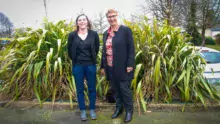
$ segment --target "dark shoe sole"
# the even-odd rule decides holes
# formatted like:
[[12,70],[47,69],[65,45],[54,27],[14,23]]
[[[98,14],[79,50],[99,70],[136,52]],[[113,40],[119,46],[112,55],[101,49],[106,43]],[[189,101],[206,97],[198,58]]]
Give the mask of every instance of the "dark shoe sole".
[[115,119],[119,117],[117,117],[112,117],[112,119]]
[[116,117],[112,117],[110,118],[115,119],[119,117],[122,113],[120,114]]
[[111,116],[112,119],[118,118],[119,116],[123,114],[123,112],[120,112],[118,116],[117,117],[113,117]]
[[123,122],[128,123],[132,121],[133,120],[128,120],[130,121],[125,121]]
[[115,119],[119,117],[120,115],[119,113],[119,115],[115,117],[110,117],[113,119]]

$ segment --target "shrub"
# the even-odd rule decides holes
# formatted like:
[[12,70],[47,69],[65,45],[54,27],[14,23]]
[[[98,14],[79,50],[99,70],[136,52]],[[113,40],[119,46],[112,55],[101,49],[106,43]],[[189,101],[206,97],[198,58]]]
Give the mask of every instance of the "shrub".
[[[166,102],[172,102],[172,99],[177,97],[184,102],[200,100],[204,105],[206,98],[217,100],[219,98],[216,94],[215,88],[209,85],[202,75],[205,69],[205,61],[193,47],[187,34],[182,34],[180,29],[172,27],[166,24],[166,23],[159,27],[156,20],[152,26],[146,22],[149,21],[145,18],[142,23],[132,23],[125,20],[125,24],[132,30],[135,43],[136,53],[136,63],[135,76],[131,86],[133,90],[134,98],[138,105],[141,103],[146,112],[146,104],[145,100],[152,96],[154,97],[155,102],[165,101]],[[66,25],[64,20],[55,24],[45,21],[44,27],[36,30],[31,30],[26,32],[22,32],[23,35],[16,35],[20,37],[14,39],[3,51],[0,51],[1,58],[0,59],[0,64],[3,64],[2,69],[0,71],[0,77],[3,81],[2,89],[0,90],[1,94],[7,95],[7,97],[13,100],[16,100],[21,98],[32,99],[36,98],[40,104],[46,100],[51,98],[53,102],[57,99],[69,99],[71,104],[73,99],[77,99],[74,78],[71,73],[72,65],[67,53],[67,37],[70,31],[72,31],[72,24]],[[109,88],[109,83],[106,82],[104,77],[97,74],[97,83],[96,87],[99,100],[102,100]],[[100,63],[101,51],[100,49],[98,56],[98,66]],[[85,94],[86,101],[88,99],[88,92],[86,89]]]
[[206,37],[205,44],[208,45],[216,45],[216,44],[215,40],[211,37]]
[[220,44],[220,34],[218,34],[215,36],[216,42],[219,46]]
[[192,35],[192,40],[191,38],[190,42],[197,46],[202,45],[202,38],[201,34],[197,33],[199,34],[195,34],[194,37]]
[[[67,50],[66,51],[67,39],[68,34],[72,29],[72,25],[65,25],[65,21],[60,21],[56,24],[45,21],[44,27],[36,30],[27,30],[20,33],[16,31],[17,36],[21,36],[15,38],[6,48],[5,50],[1,51],[1,55],[3,56],[0,60],[1,63],[5,63],[0,71],[0,79],[4,80],[4,85],[2,89],[1,93],[6,94],[8,98],[16,100],[22,97],[26,99],[31,99],[36,98],[40,104],[47,99],[51,98],[52,100],[65,98],[69,96],[72,98],[75,94],[74,83],[73,78],[71,74],[71,63],[68,57]],[[4,62],[7,61],[7,63]]]
[[[190,42],[190,38],[187,38],[188,34],[181,34],[181,29],[175,28],[168,25],[166,23],[162,26],[158,26],[156,20],[152,26],[149,25],[147,19],[140,24],[133,24],[127,21],[126,23],[132,30],[134,34],[134,38],[137,52],[136,61],[136,65],[142,63],[142,73],[140,81],[137,82],[133,81],[132,86],[136,95],[136,99],[140,99],[144,95],[147,99],[153,96],[155,102],[163,101],[167,102],[171,102],[173,98],[179,98],[182,102],[195,101],[200,100],[205,105],[205,99],[208,98],[219,100],[219,97],[216,92],[214,87],[210,86],[203,76],[203,71],[204,73],[206,63],[204,59],[200,56],[197,50],[193,46]],[[143,90],[139,90],[141,86]]]

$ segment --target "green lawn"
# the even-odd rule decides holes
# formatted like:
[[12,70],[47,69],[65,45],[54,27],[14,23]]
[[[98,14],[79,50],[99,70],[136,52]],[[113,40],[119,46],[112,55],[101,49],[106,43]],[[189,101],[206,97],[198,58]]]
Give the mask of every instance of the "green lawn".
[[204,47],[212,48],[220,51],[220,45],[207,45]]

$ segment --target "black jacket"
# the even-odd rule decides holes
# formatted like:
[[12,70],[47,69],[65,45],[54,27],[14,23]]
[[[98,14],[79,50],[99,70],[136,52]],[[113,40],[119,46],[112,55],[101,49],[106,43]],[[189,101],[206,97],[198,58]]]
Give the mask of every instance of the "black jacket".
[[[80,41],[79,37],[78,39],[77,36],[77,31],[72,31],[74,32],[69,33],[68,39],[68,43],[67,48],[68,46],[68,54],[72,61],[72,66],[76,65],[75,64],[76,54],[76,50],[78,45]],[[92,58],[94,63],[98,63],[96,61],[96,57],[98,53],[99,49],[99,45],[100,45],[99,41],[99,37],[97,32],[92,30],[88,30],[88,34],[87,38],[89,39],[91,46],[92,54]]]
[[[118,80],[132,80],[134,77],[135,59],[135,50],[133,38],[131,29],[125,26],[121,25],[118,30],[119,31],[115,32],[115,35],[112,40],[113,56],[113,77],[117,79]],[[103,47],[101,63],[101,68],[104,68],[106,73],[107,79],[108,80],[109,80],[107,68],[106,51],[106,42],[108,35],[107,31],[105,31],[105,32],[103,35]],[[133,67],[133,71],[127,73],[127,67]]]

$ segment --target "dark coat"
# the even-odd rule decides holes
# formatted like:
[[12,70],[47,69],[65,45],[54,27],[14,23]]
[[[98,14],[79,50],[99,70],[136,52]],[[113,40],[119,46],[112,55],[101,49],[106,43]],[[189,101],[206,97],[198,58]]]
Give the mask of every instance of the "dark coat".
[[[72,31],[74,32],[69,33],[68,40],[68,44],[67,46],[68,50],[68,54],[72,61],[72,66],[74,66],[76,61],[76,51],[77,47],[79,44],[80,40],[77,36],[77,31]],[[99,41],[99,37],[97,32],[92,30],[88,30],[88,33],[87,38],[88,38],[91,45],[92,58],[94,63],[98,63],[96,61],[96,57],[98,53],[99,49],[100,42]]]
[[[131,29],[125,26],[121,25],[118,30],[119,31],[115,32],[115,35],[112,40],[113,56],[113,78],[119,80],[132,80],[134,77],[135,59],[135,50],[133,38]],[[106,73],[107,79],[108,80],[109,80],[107,68],[106,51],[106,42],[108,35],[107,31],[105,31],[103,35],[103,47],[101,63],[101,68],[104,68]],[[127,67],[133,67],[133,71],[127,73]]]

